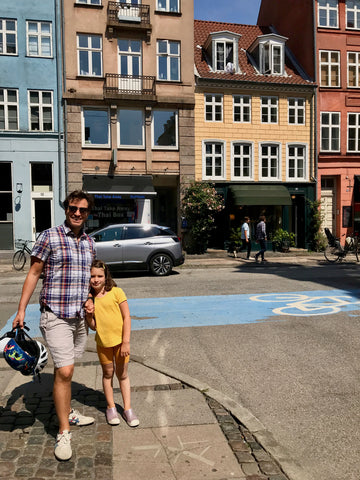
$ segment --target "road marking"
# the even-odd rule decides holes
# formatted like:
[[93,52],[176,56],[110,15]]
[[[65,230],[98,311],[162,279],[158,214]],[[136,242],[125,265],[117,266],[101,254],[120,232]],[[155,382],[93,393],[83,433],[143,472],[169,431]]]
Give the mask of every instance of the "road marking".
[[[335,314],[341,312],[349,312],[360,310],[360,291],[329,290],[319,291],[273,293],[261,294],[221,295],[132,299],[128,300],[132,317],[132,330],[140,330],[166,328],[174,328],[245,324],[268,321],[279,321],[279,316],[286,317],[298,316],[304,317]],[[40,337],[39,322],[40,316],[39,305],[32,304],[27,307],[25,320],[30,329],[30,336]],[[0,336],[10,330],[15,313],[7,322],[6,326],[0,331]]]

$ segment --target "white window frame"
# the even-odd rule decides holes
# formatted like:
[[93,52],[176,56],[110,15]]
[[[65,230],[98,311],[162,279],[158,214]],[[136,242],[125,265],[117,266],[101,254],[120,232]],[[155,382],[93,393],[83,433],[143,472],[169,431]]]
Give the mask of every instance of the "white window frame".
[[[202,176],[203,180],[226,180],[226,143],[224,140],[214,139],[207,139],[202,141],[202,171],[203,169]],[[221,175],[214,175],[214,170],[215,166],[214,161],[215,155],[216,154],[212,153],[213,160],[212,165],[212,175],[206,175],[206,145],[209,144],[213,144],[211,145],[220,144],[222,148],[221,156],[222,154],[221,161]]]
[[[17,34],[17,21],[16,19],[8,18],[1,17],[0,20],[2,22],[2,26],[0,28],[0,34],[2,34],[2,46],[3,46],[2,50],[3,50],[0,54],[1,55],[18,55]],[[8,46],[7,37],[8,34],[13,35],[15,35],[15,52],[11,53],[6,51]],[[8,31],[7,27],[6,22],[14,22],[15,26],[14,30],[9,29]]]
[[[339,9],[338,0],[336,0],[337,6],[335,7],[329,5],[329,1],[332,1],[330,0],[318,0],[318,27],[323,28],[338,28],[339,26]],[[330,13],[336,11],[336,25],[330,25]],[[320,12],[324,12],[326,17],[326,21],[325,25],[321,25],[320,22]],[[325,3],[321,6],[320,4],[321,2]]]
[[[252,99],[251,95],[233,95],[233,123],[251,123],[252,109]],[[249,119],[245,120],[246,109],[248,109],[248,113]],[[236,119],[236,116],[239,116],[239,120]]]
[[[125,108],[118,108],[117,115],[117,122],[118,144],[118,148],[121,149],[133,149],[140,150],[145,148],[145,119],[144,110],[140,108],[127,108],[123,107]],[[121,137],[121,133],[120,112],[122,110],[126,110],[126,111],[130,110],[139,111],[142,113],[142,144],[140,145],[122,144],[120,142]]]
[[156,11],[161,12],[180,13],[180,0],[172,0],[176,2],[177,6],[175,10],[171,10],[171,0],[165,0],[166,5],[165,8],[161,8],[159,0],[156,0]]
[[[178,150],[179,146],[178,115],[178,110],[174,109],[175,110],[163,109],[153,109],[152,111],[151,128],[151,139],[152,149],[157,150]],[[175,139],[176,145],[174,146],[167,146],[155,145],[154,132],[154,112],[156,112],[157,111],[170,111],[175,113]]]
[[[284,75],[284,44],[279,42],[269,41],[260,44],[260,69],[262,74],[267,75]],[[280,71],[276,71],[275,52],[276,47],[280,49],[280,60],[279,64],[280,68]]]
[[[110,148],[111,144],[111,140],[110,117],[110,111],[106,106],[102,107],[88,106],[83,106],[81,112],[81,127],[82,147],[85,148]],[[102,143],[98,144],[92,143],[86,143],[85,136],[85,124],[84,111],[93,110],[106,111],[107,113],[108,138],[108,143]]]
[[[205,122],[223,122],[223,95],[219,94],[205,93],[204,96],[204,110]],[[219,112],[220,107],[220,119],[215,119]],[[207,119],[208,113],[211,115],[211,119]],[[208,106],[211,112],[208,112],[207,108]],[[217,100],[217,97],[220,97],[220,101]]]
[[[231,142],[231,180],[236,181],[253,181],[254,179],[253,175],[254,171],[254,142],[246,140],[237,140]],[[243,147],[239,156],[241,165],[240,164],[241,175],[235,175],[235,163],[237,155],[234,154],[235,146],[239,145],[242,147],[246,146],[250,147],[250,163],[249,167],[250,173],[248,176],[244,176],[243,173],[244,166],[243,163],[244,158]]]
[[[308,176],[307,172],[308,158],[308,145],[305,143],[301,143],[291,142],[286,144],[286,180],[290,182],[307,181]],[[289,172],[290,174],[290,160],[291,160],[289,151],[292,146],[296,149],[303,148],[304,152],[303,163],[304,161],[303,170],[303,176],[297,176],[298,167],[298,163],[299,157],[294,157],[294,161],[296,162],[295,169],[295,173],[296,173],[294,177],[290,177]]]
[[[175,82],[179,82],[181,79],[181,42],[177,40],[158,39],[157,42],[157,81]],[[178,78],[174,79],[169,78],[171,71],[171,59],[175,58],[178,62]],[[167,78],[160,78],[160,73],[159,62],[161,57],[166,57],[166,62],[167,66],[166,68]],[[159,52],[160,42],[166,42],[167,46],[166,52]],[[171,53],[171,44],[178,44],[178,53],[175,54]]]
[[[320,152],[340,152],[341,138],[341,113],[337,112],[321,111],[320,114]],[[322,148],[323,142],[323,129],[328,129],[329,147],[330,148],[326,149]],[[334,130],[338,130],[338,149],[333,149],[332,147]],[[327,124],[323,123],[323,115],[329,115],[329,123]],[[337,116],[338,120],[338,124],[334,121]]]
[[[77,50],[78,72],[78,76],[92,77],[99,78],[103,76],[103,51],[102,53],[103,46],[103,42],[102,35],[93,34],[89,34],[77,33]],[[101,70],[100,74],[92,74],[92,53],[100,52],[100,62]],[[82,74],[80,67],[80,52],[84,52],[82,51],[86,51],[88,56],[88,60],[89,72]],[[90,39],[94,37],[100,38],[100,48],[94,48],[90,46]],[[88,47],[79,47],[79,39],[81,35],[87,37],[88,43]]]
[[[347,134],[347,152],[352,153],[360,153],[360,113],[356,112],[348,112]],[[352,128],[356,129],[355,140],[355,144],[358,145],[358,149],[350,150],[349,147],[349,132],[350,128]],[[354,115],[356,119],[356,121],[355,125],[350,126],[349,121],[350,116],[351,116]]]
[[101,6],[102,4],[102,0],[76,0],[76,3],[79,4],[83,4]]
[[[19,96],[18,89],[14,88],[0,88],[0,90],[3,90],[4,100],[5,101],[0,101],[0,106],[4,106],[4,117],[5,127],[2,131],[18,131],[19,129]],[[16,108],[16,112],[17,128],[15,129],[10,129],[9,126],[9,107],[13,107],[15,106]],[[16,102],[12,102],[8,100],[8,91],[15,91],[16,93]]]
[[[281,143],[277,142],[260,142],[259,145],[259,181],[281,181]],[[267,148],[276,147],[277,149],[277,157],[276,159],[277,163],[276,167],[277,171],[276,177],[267,176],[263,176],[262,172],[263,168],[262,159],[263,161],[262,152],[262,147],[269,147]],[[268,171],[271,170],[271,157],[270,159],[270,165],[267,166]]]
[[[319,50],[319,73],[320,87],[332,88],[336,88],[340,87],[341,77],[340,56],[340,52],[335,50]],[[338,79],[338,83],[335,85],[331,85],[331,77],[332,67],[336,67],[338,73],[337,75]],[[329,80],[328,84],[322,84],[322,68],[324,65],[327,69],[327,75]],[[328,57],[326,61],[322,62],[321,55],[326,53]],[[331,59],[332,54],[337,54],[338,60],[333,62]]]
[[[33,57],[37,57],[52,58],[53,56],[52,33],[52,22],[44,21],[36,21],[30,20],[26,22],[26,32],[27,52],[27,56]],[[50,55],[45,55],[42,51],[42,38],[50,38]],[[29,37],[37,37],[38,54],[31,53],[30,48]],[[29,32],[29,24],[37,24],[37,32]],[[42,33],[42,25],[44,24],[49,25],[49,33]]]
[[[306,123],[305,114],[306,116],[306,99],[302,97],[289,97],[288,100],[288,124],[291,125],[305,125]],[[295,121],[291,123],[290,118],[292,112],[294,117],[295,117]],[[300,119],[300,114],[302,114],[303,121],[299,121]],[[290,105],[290,101],[294,101],[294,105]]]
[[[276,96],[262,96],[261,99],[261,110],[260,108],[261,122],[263,124],[278,124],[279,116],[279,98]],[[276,109],[276,121],[271,121],[272,111],[272,109]],[[266,121],[263,120],[263,114],[266,114],[268,120]],[[276,101],[276,105],[273,104],[272,101],[274,98]]]
[[[348,88],[360,88],[360,73],[359,75],[360,67],[360,52],[347,52],[347,84]],[[355,85],[350,85],[349,81],[350,77],[350,68],[353,68],[355,71],[354,77],[355,79]],[[354,63],[350,63],[350,55],[354,55],[355,57],[355,61]]]
[[[226,68],[229,63],[233,64],[235,67],[235,45],[233,40],[231,39],[217,39],[214,43],[214,70],[223,72],[226,71]],[[218,68],[218,48],[221,44],[222,45],[224,50],[224,68]],[[228,60],[226,56],[226,49],[227,45],[230,45],[231,43],[232,49],[232,53],[233,53],[232,57],[233,58]]]
[[[53,91],[47,90],[41,90],[30,89],[28,92],[28,111],[29,131],[34,132],[54,132],[54,98]],[[38,106],[39,110],[39,130],[32,130],[31,125],[31,106]],[[44,130],[44,118],[43,109],[51,107],[51,118],[52,130]],[[30,93],[38,93],[39,97],[39,102],[35,104],[30,102]],[[51,104],[43,103],[43,93],[51,93]]]
[[[348,29],[355,30],[359,30],[360,28],[360,0],[354,0],[358,3],[356,5],[355,3],[354,8],[352,8],[348,7],[348,0],[346,0],[346,28]],[[349,23],[348,14],[352,12],[354,21],[354,26],[349,26]]]

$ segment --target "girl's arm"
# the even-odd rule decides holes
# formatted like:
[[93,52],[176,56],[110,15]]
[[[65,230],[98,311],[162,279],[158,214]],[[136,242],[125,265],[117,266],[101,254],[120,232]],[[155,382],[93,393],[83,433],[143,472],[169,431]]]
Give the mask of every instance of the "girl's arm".
[[129,302],[125,301],[120,304],[120,310],[122,315],[123,321],[122,343],[120,352],[121,356],[128,356],[130,353],[130,344],[131,322],[131,318],[128,303]]

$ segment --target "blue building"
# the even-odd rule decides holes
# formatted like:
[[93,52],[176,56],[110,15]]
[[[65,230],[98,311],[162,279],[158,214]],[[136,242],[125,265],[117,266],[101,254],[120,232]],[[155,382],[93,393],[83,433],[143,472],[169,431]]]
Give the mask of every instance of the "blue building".
[[0,250],[13,249],[16,238],[35,239],[37,233],[48,227],[62,222],[64,218],[61,202],[65,196],[65,186],[62,109],[61,104],[61,16],[59,0],[17,0],[13,2],[0,2],[0,210]]

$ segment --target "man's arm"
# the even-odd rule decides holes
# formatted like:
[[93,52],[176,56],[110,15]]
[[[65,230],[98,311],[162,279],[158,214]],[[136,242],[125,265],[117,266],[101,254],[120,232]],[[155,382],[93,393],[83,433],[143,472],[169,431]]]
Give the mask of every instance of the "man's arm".
[[38,281],[43,270],[44,265],[43,261],[35,257],[31,257],[31,264],[30,269],[24,282],[21,297],[20,299],[17,313],[13,321],[12,326],[14,328],[18,326],[23,328],[26,308],[35,289]]

